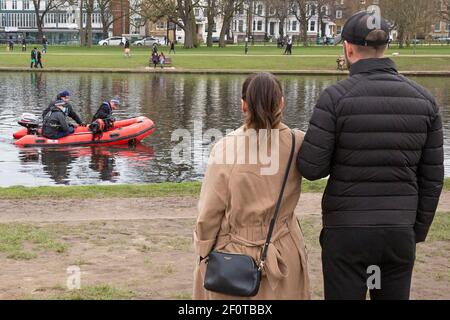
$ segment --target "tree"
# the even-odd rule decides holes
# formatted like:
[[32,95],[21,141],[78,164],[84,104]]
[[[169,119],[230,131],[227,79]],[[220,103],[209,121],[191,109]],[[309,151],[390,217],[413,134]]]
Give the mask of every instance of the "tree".
[[436,19],[438,11],[439,0],[381,0],[380,5],[383,17],[390,21],[392,24],[392,29],[396,29],[398,33],[398,39],[400,48],[403,48],[405,44],[409,46],[411,39],[419,33],[428,34],[430,30],[430,27]]
[[189,48],[198,47],[198,42],[194,9],[195,7],[199,7],[200,0],[143,0],[141,4],[141,9],[140,14],[144,20],[148,20],[154,22],[163,19],[178,25],[185,33],[184,47]]
[[212,47],[213,45],[213,41],[212,37],[213,29],[215,26],[215,18],[217,15],[217,9],[216,4],[217,6],[217,0],[207,0],[206,3],[206,9],[205,7],[206,13],[208,27],[207,34],[207,47]]
[[92,32],[92,17],[94,9],[94,0],[87,0],[86,7],[86,19],[85,38],[85,46],[90,47],[92,46],[93,37]]
[[[36,18],[36,23],[38,31],[38,38],[41,43],[43,39],[43,35],[44,19],[45,17],[49,11],[58,9],[59,8],[68,1],[58,0],[33,0],[33,2]],[[43,7],[42,11],[41,7]]]
[[79,3],[80,13],[79,30],[80,46],[85,46],[86,39],[86,35],[84,25],[84,12],[86,5],[86,1],[88,0],[80,0]]
[[273,10],[274,8],[274,13],[273,17],[277,18],[279,22],[279,36],[284,39],[285,33],[284,27],[288,16],[291,12],[291,1],[289,0],[273,0],[272,2],[271,0],[272,6]]
[[326,34],[326,25],[323,21],[329,18],[330,8],[334,3],[336,1],[332,0],[316,0],[317,9],[318,25],[319,23],[318,29],[319,27],[318,31],[320,31],[319,36],[323,38]]
[[450,23],[450,0],[442,0],[440,11],[441,15],[442,18],[445,22]]
[[307,33],[309,25],[309,23],[314,14],[315,9],[313,10],[311,1],[307,0],[293,0],[292,2],[296,7],[297,5],[298,10],[295,10],[294,14],[299,22],[301,31],[301,39],[303,43],[304,47],[308,45],[308,38]]

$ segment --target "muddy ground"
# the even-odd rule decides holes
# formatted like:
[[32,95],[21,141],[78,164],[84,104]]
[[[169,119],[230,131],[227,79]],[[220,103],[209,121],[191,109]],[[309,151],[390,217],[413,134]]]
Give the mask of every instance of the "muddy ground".
[[[0,246],[0,299],[85,298],[190,299],[194,258],[191,242],[196,213],[196,198],[166,198],[58,200],[0,200],[0,226],[7,235],[4,241],[13,242],[14,246]],[[448,225],[443,224],[429,241],[418,246],[412,293],[413,299],[450,299],[450,246]],[[318,239],[320,228],[320,194],[303,194],[296,211],[301,221],[309,252],[309,262],[313,298],[319,299],[323,297],[319,246]],[[79,294],[66,290],[67,266],[80,266],[82,289]],[[445,193],[438,208],[442,215],[450,215],[450,193]]]

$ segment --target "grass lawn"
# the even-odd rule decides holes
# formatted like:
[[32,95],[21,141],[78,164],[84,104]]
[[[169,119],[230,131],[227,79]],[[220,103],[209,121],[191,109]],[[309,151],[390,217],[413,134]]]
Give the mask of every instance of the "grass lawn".
[[[201,186],[201,182],[183,182],[181,183],[160,183],[137,185],[106,185],[78,186],[52,186],[30,187],[16,186],[12,187],[0,188],[0,199],[14,199],[47,198],[60,199],[69,198],[98,198],[102,197],[119,198],[163,197],[166,196],[198,196]],[[323,193],[327,180],[325,179],[313,182],[304,179],[302,183],[302,192],[307,193]],[[450,191],[450,178],[445,178],[444,191]]]
[[[261,45],[250,47],[249,54],[245,57],[243,46],[232,45],[225,48],[212,47],[214,48],[201,47],[196,49],[188,49],[178,48],[175,55],[171,55],[174,67],[178,69],[190,69],[259,70],[281,71],[292,70],[336,70],[336,57],[342,53],[342,47],[328,46],[330,47],[316,46],[306,47],[298,46],[294,47],[293,56],[282,56],[283,50],[278,48],[274,45],[261,46]],[[121,47],[103,47],[95,46],[91,48],[84,48],[72,46],[50,46],[48,52],[43,58],[44,68],[115,68],[142,69],[147,65],[150,52],[150,48],[132,47],[132,59],[124,58]],[[450,46],[444,45],[420,46],[416,48],[416,56],[413,56],[413,48],[400,49],[393,46],[388,52],[388,56],[397,51],[400,55],[394,58],[400,71],[450,71]],[[19,47],[13,52],[7,52],[4,46],[0,48],[0,67],[28,67],[31,44],[26,53],[21,53]],[[161,47],[160,51],[168,53],[168,47]]]

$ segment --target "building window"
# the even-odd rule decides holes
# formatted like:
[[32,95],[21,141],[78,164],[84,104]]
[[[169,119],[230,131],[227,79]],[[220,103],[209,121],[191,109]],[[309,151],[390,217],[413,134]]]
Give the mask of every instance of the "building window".
[[29,10],[30,8],[30,0],[23,0],[23,10]]
[[199,8],[195,8],[194,11],[195,16],[198,17],[200,16],[200,9]]
[[258,31],[262,31],[262,24],[263,26],[262,21],[258,21],[257,24],[257,29]]
[[441,25],[440,21],[437,21],[435,24],[435,32],[440,32],[441,30]]
[[12,3],[12,8],[13,10],[17,10],[17,0],[13,0]]
[[260,3],[257,7],[257,15],[258,15],[262,16],[263,12],[263,7]]
[[239,25],[238,30],[239,32],[243,32],[244,30],[244,22],[243,20],[239,20]]
[[316,27],[316,21],[310,21],[310,30],[308,31],[314,32]]
[[343,16],[342,10],[336,10],[336,19],[342,19],[342,14]]
[[450,23],[447,23],[446,25],[446,29],[444,29],[448,32],[450,32]]
[[292,28],[291,26],[293,32],[297,31],[297,21],[292,21]]
[[0,0],[0,9],[6,10],[6,0]]

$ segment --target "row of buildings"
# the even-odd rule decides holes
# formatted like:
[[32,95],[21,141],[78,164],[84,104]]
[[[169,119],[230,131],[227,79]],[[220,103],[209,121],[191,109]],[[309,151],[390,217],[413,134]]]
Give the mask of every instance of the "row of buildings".
[[[228,42],[237,42],[249,37],[256,41],[268,40],[273,41],[282,35],[299,38],[302,30],[298,18],[299,9],[294,3],[281,18],[270,5],[270,1],[250,0],[236,10],[230,25],[227,27],[226,38]],[[136,10],[139,6],[139,0],[109,0],[107,10],[102,10],[97,0],[95,0],[92,18],[93,39],[95,43],[105,36],[105,29],[108,36],[117,36],[127,34],[139,34],[143,36],[150,35],[177,41],[181,44],[184,40],[184,31],[178,26],[165,20],[143,23]],[[369,6],[378,4],[380,0],[336,0],[321,8],[318,7],[318,1],[308,1],[307,10],[308,14],[307,35],[310,40],[326,37],[332,37],[340,33],[345,22],[352,14]],[[0,41],[10,37],[19,38],[24,36],[32,41],[37,37],[36,15],[33,0],[0,0]],[[72,5],[67,3],[47,13],[44,20],[44,32],[50,43],[77,44],[79,40],[79,32],[81,21],[86,25],[86,13],[80,11],[79,1],[75,1]],[[205,6],[201,4],[194,9],[197,36],[200,41],[206,42],[208,23],[205,12]],[[432,31],[432,36],[448,36],[450,32],[450,23],[442,21],[437,21]],[[213,39],[217,40],[222,27],[222,17],[216,16],[213,27]],[[45,10],[48,0],[40,0],[40,11]],[[105,19],[105,14],[109,24],[104,28],[102,23]]]

